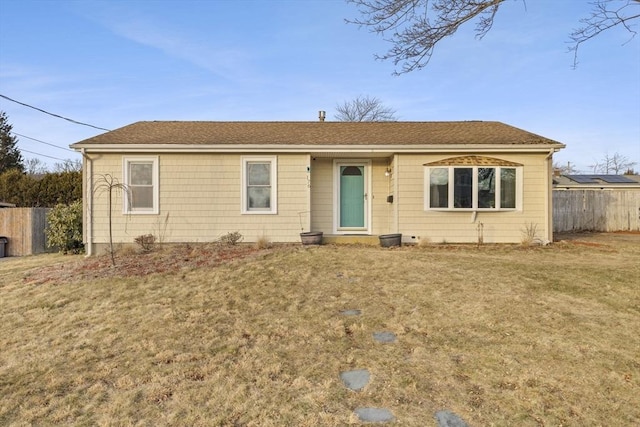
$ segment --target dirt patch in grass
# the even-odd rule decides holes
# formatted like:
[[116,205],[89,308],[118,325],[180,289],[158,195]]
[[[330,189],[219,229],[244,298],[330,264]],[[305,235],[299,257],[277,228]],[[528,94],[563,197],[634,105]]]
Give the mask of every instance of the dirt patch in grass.
[[116,263],[114,267],[110,256],[104,255],[75,260],[71,262],[58,263],[37,269],[29,273],[24,279],[25,283],[35,284],[52,283],[67,283],[90,280],[110,278],[142,277],[151,274],[174,274],[181,271],[185,272],[197,268],[210,268],[234,260],[251,256],[263,251],[252,245],[229,245],[209,244],[185,245],[168,245],[149,252],[132,251],[117,254],[115,258]]
[[[567,238],[547,247],[438,245],[389,249],[359,246],[275,246],[267,251],[241,246],[224,254],[208,252],[206,247],[131,256],[137,260],[130,268],[111,268],[100,259],[48,255],[0,262],[0,425],[53,425],[334,426],[359,425],[354,408],[379,407],[391,409],[399,425],[415,426],[434,425],[433,414],[442,409],[452,410],[472,425],[638,425],[640,421],[640,369],[637,332],[640,328],[640,236],[618,240],[618,236],[582,235],[579,241],[599,243],[603,246],[584,245]],[[370,382],[359,392],[350,391],[341,383],[339,372],[366,368],[371,374]],[[375,331],[390,331],[397,337],[394,343],[379,343],[372,338]],[[340,314],[348,309],[362,310],[356,317]]]

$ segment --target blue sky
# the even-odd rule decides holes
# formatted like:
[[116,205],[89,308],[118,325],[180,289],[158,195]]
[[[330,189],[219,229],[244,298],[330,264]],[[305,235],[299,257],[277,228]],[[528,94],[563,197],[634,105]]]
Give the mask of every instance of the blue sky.
[[[635,170],[640,170],[640,35],[629,42],[630,34],[620,28],[607,32],[581,46],[578,69],[572,69],[573,55],[567,52],[568,35],[590,11],[587,0],[546,0],[506,2],[497,14],[493,29],[481,40],[475,39],[472,25],[437,46],[430,64],[425,69],[393,77],[394,64],[373,59],[390,47],[378,36],[343,20],[359,17],[355,7],[340,0],[222,1],[210,0],[66,1],[0,0],[0,95],[82,122],[111,130],[141,120],[317,121],[318,110],[326,110],[329,121],[334,117],[336,104],[363,95],[376,97],[395,110],[399,120],[418,121],[497,120],[567,144],[567,148],[554,156],[556,163],[570,163],[583,172],[606,155],[618,153],[636,162]],[[50,165],[67,158],[78,159],[79,155],[63,149],[73,143],[104,131],[71,123],[1,98],[0,109],[7,113],[14,132],[20,134],[18,148],[51,157],[22,152],[25,158],[37,157]],[[34,138],[64,148],[57,148],[24,137]]]

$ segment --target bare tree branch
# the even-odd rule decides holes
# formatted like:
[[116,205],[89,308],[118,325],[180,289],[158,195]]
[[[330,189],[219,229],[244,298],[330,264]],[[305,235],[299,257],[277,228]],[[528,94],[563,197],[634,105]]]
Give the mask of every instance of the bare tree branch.
[[559,174],[566,175],[578,174],[579,172],[572,163],[568,161],[566,165],[561,165],[557,163],[554,163],[553,167],[554,171],[558,172]]
[[626,156],[619,153],[614,153],[612,156],[607,153],[601,160],[589,166],[593,171],[593,173],[612,174],[622,174],[628,171],[632,171],[636,163],[632,161]]
[[67,158],[65,161],[54,163],[54,172],[77,172],[82,171],[82,161],[79,159],[72,160]]
[[336,111],[335,120],[345,122],[379,122],[398,121],[395,116],[396,110],[384,106],[378,98],[366,96],[359,96],[353,100],[345,102],[336,106]]
[[346,0],[357,6],[364,19],[358,19],[348,22],[367,27],[373,32],[382,36],[393,45],[385,55],[376,55],[377,59],[392,60],[395,65],[402,64],[400,71],[394,71],[396,75],[407,73],[424,67],[429,63],[435,47],[443,39],[454,34],[465,23],[477,17],[479,18],[475,31],[477,38],[481,39],[490,30],[499,7],[505,0]]
[[126,184],[118,182],[120,181],[111,174],[104,174],[99,176],[93,189],[94,193],[106,191],[108,194],[108,202],[107,206],[108,212],[109,242],[109,250],[113,268],[116,266],[115,255],[115,251],[113,243],[113,234],[112,230],[113,226],[112,216],[113,194],[119,191],[124,191],[128,199],[131,197],[130,189]]
[[573,30],[569,37],[572,45],[568,50],[574,53],[573,68],[576,68],[578,63],[578,52],[580,45],[605,31],[618,26],[624,27],[630,34],[630,38],[624,44],[628,43],[637,34],[631,21],[640,17],[640,10],[636,7],[640,6],[640,0],[599,0],[592,3],[593,8],[590,16],[579,21],[583,26]]
[[[385,54],[376,55],[376,59],[390,60],[399,68],[394,71],[395,75],[405,74],[425,67],[429,63],[435,48],[442,40],[455,34],[461,26],[475,19],[475,37],[481,39],[491,30],[496,14],[506,0],[345,0],[356,6],[361,18],[347,21],[349,23],[360,25],[381,36],[392,45]],[[577,66],[578,50],[580,45],[605,31],[621,25],[634,37],[636,33],[632,21],[640,17],[636,6],[640,6],[640,0],[596,0],[591,2],[592,12],[590,17],[579,21],[585,25],[569,34],[573,45],[568,49],[574,53],[573,67]],[[526,6],[525,0],[520,0]]]
[[26,174],[32,176],[44,175],[44,174],[48,173],[48,167],[43,161],[38,158],[27,159],[24,163],[25,169]]

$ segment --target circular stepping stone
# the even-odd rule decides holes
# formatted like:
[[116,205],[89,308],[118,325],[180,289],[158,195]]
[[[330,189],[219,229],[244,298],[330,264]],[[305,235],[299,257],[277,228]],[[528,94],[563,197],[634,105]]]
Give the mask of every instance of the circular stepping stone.
[[347,371],[340,373],[340,377],[345,386],[350,389],[354,391],[358,391],[365,387],[368,383],[370,379],[370,374],[368,370],[364,369],[358,369],[360,370]]
[[393,414],[390,410],[383,408],[374,408],[366,407],[364,408],[356,408],[355,412],[359,419],[364,422],[390,422],[396,420]]
[[346,309],[348,310],[343,310],[340,312],[342,315],[349,316],[356,316],[361,315],[361,310],[357,309]]
[[469,427],[459,416],[452,412],[447,410],[437,411],[434,417],[436,419],[438,427]]
[[392,343],[396,341],[396,335],[392,332],[386,331],[382,331],[384,332],[375,332],[373,333],[373,337],[377,342],[386,343]]

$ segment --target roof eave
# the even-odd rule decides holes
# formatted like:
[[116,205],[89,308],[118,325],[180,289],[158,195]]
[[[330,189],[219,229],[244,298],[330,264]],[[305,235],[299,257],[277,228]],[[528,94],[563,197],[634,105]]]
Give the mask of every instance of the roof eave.
[[559,190],[625,190],[635,190],[640,189],[640,184],[629,183],[623,184],[599,184],[595,183],[591,184],[563,184],[559,183],[557,184],[553,184],[553,188]]
[[160,144],[89,144],[77,143],[70,146],[73,150],[100,153],[125,153],[129,152],[150,153],[183,153],[188,152],[203,153],[274,152],[285,153],[334,152],[357,153],[406,153],[445,152],[494,152],[498,151],[519,152],[543,152],[547,153],[551,150],[556,151],[565,148],[564,144],[557,143],[553,144],[425,144],[417,145],[413,144],[407,145],[398,144],[378,145],[354,145],[278,144]]

